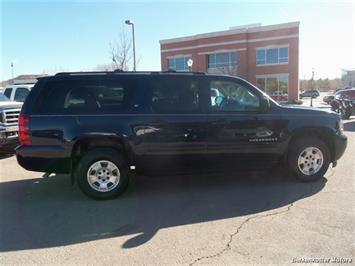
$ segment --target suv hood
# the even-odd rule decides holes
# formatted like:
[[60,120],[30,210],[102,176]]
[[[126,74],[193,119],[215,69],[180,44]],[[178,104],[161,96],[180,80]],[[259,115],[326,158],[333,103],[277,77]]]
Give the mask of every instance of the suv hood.
[[281,111],[284,114],[291,114],[306,115],[325,116],[339,116],[338,114],[334,112],[329,109],[324,110],[320,108],[309,107],[303,106],[294,105],[290,105],[284,106],[286,105],[280,105]]
[[0,110],[14,108],[21,108],[23,104],[24,103],[19,102],[5,101],[0,101]]

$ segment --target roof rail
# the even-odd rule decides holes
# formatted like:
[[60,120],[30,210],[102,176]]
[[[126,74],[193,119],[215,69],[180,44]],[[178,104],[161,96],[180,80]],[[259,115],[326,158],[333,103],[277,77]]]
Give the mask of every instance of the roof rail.
[[185,74],[201,74],[205,75],[206,74],[205,72],[193,71],[177,71],[172,69],[168,69],[170,70],[159,72],[162,73],[170,73]]
[[113,74],[121,73],[134,74],[162,74],[166,73],[183,74],[197,74],[204,75],[207,73],[203,72],[198,72],[178,71],[173,70],[163,71],[123,71],[119,69],[112,71],[91,71],[71,72],[60,72],[55,74],[54,76],[62,76],[79,75],[83,75],[98,74],[102,75]]
[[95,74],[105,74],[114,73],[110,71],[82,71],[80,72],[60,72],[55,74],[55,76],[59,76],[74,75],[78,75]]

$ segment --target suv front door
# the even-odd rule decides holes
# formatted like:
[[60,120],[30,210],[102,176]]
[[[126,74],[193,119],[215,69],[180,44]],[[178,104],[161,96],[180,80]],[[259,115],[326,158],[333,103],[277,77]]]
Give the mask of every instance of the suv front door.
[[[219,166],[224,165],[235,166],[237,162],[247,162],[248,166],[253,162],[257,161],[261,162],[265,158],[272,154],[278,153],[279,137],[281,132],[285,126],[278,114],[274,114],[271,110],[264,112],[260,112],[261,102],[263,95],[258,90],[246,82],[238,79],[221,77],[212,77],[207,80],[206,86],[210,92],[210,99],[208,119],[208,143],[207,147],[209,156],[212,160],[211,165]],[[221,96],[214,97],[216,90]]]

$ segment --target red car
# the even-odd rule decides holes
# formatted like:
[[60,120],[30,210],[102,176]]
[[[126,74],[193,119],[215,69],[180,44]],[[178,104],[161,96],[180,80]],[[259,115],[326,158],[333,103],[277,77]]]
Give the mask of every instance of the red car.
[[287,102],[288,100],[288,94],[287,94],[280,92],[276,92],[270,95],[270,97],[274,100],[278,102]]
[[355,89],[353,88],[349,89],[345,89],[336,91],[335,93],[331,95],[327,95],[323,97],[323,101],[328,104],[329,104],[335,99],[344,99],[355,100]]
[[353,88],[351,89],[341,90],[337,92],[336,91],[335,98],[338,99],[344,100],[347,99],[345,100],[355,101],[355,88]]

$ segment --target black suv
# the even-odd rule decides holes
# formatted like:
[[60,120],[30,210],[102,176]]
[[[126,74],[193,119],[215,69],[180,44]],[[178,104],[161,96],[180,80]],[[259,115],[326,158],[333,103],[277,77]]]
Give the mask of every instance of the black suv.
[[182,168],[197,167],[200,171],[212,167],[220,169],[232,166],[247,165],[251,167],[251,163],[275,161],[283,162],[294,176],[304,181],[312,181],[321,178],[327,170],[330,163],[334,165],[344,152],[347,144],[347,138],[342,132],[341,120],[336,113],[307,108],[280,106],[257,88],[243,79],[226,76],[211,75],[202,73],[144,72],[81,72],[77,73],[59,73],[54,76],[40,78],[26,100],[22,108],[19,120],[21,146],[16,149],[18,163],[27,170],[56,173],[71,173],[72,181],[76,180],[84,193],[92,198],[105,199],[115,197],[124,191],[133,170],[147,172],[156,169],[164,173],[173,165]]

